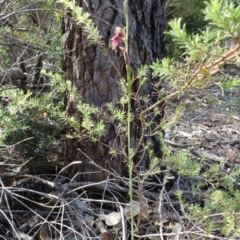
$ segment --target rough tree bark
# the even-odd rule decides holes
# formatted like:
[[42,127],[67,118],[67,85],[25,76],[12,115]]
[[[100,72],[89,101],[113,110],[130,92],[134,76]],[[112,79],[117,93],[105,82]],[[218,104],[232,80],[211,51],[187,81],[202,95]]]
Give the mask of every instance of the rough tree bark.
[[[76,27],[70,19],[66,18],[63,25],[63,30],[65,34],[65,55],[63,68],[66,74],[66,79],[71,80],[84,100],[86,102],[103,108],[107,103],[112,102],[118,105],[121,94],[119,87],[119,79],[126,76],[125,64],[121,52],[116,53],[109,46],[107,52],[102,51],[101,47],[96,45],[89,45],[85,34],[80,27]],[[154,61],[162,58],[163,54],[164,7],[163,0],[129,0],[129,20],[130,24],[129,39],[129,52],[130,64],[135,73],[141,65],[149,65]],[[109,149],[105,146],[102,143],[120,149],[125,148],[125,143],[118,138],[117,130],[112,123],[106,126],[106,133],[101,139],[101,143],[94,143],[87,141],[77,142],[77,140],[71,140],[67,141],[67,151],[66,155],[68,162],[75,161],[82,161],[78,169],[73,172],[79,171],[83,180],[100,181],[107,178],[108,172],[102,172],[91,164],[89,164],[89,159],[91,159],[102,168],[115,171],[121,176],[127,176],[127,165],[123,155],[118,155],[114,158],[108,154]],[[99,30],[107,47],[110,43],[110,39],[114,36],[115,28],[118,27],[125,28],[125,22],[123,12],[123,0],[111,0],[107,1],[97,0],[76,0],[76,5],[82,7],[91,14],[92,19]],[[147,82],[141,89],[139,93],[142,96],[150,96],[149,105],[157,100],[153,88],[151,84],[154,80],[149,73]],[[141,122],[137,118],[132,125],[132,147],[136,146],[142,132]],[[146,136],[145,140],[151,143],[157,157],[161,156],[160,144],[156,136]],[[149,160],[146,152],[136,155],[135,163],[141,159],[141,168],[147,167]],[[139,110],[139,103],[133,100],[132,103],[132,112],[137,114]],[[163,110],[162,113],[155,117],[155,121],[159,123]],[[78,146],[89,158],[77,151]],[[137,91],[138,83],[136,82],[133,87],[133,91]],[[90,174],[95,171],[101,172]]]

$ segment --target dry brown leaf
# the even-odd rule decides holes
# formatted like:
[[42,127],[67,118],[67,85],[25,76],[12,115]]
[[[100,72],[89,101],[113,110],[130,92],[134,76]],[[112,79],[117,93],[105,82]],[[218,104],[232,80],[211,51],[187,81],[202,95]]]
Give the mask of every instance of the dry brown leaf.
[[238,161],[239,157],[238,152],[235,150],[229,147],[226,147],[225,149],[227,156],[228,160],[230,160],[232,162],[236,162],[237,159]]
[[236,120],[240,121],[240,118],[236,116],[232,115],[231,116],[232,118]]
[[113,238],[112,239],[112,234],[107,232],[106,232],[102,234],[102,240],[112,240]]
[[134,196],[134,198],[137,203],[139,202],[141,210],[140,208],[140,210],[138,218],[138,223],[143,223],[149,220],[149,208],[147,199],[142,195],[140,197],[137,195],[138,196]]
[[101,222],[98,218],[98,220],[96,220],[95,224],[96,222],[96,227],[98,231],[102,234],[103,234],[107,232],[107,230],[103,223],[102,224],[102,220]]
[[190,134],[184,131],[180,130],[177,131],[178,134],[183,136],[184,137],[191,138],[192,136],[192,134]]
[[105,220],[106,224],[109,226],[113,226],[117,224],[121,221],[121,213],[119,212],[112,212],[108,214],[102,214],[101,213],[100,218]]
[[207,158],[212,160],[220,162],[225,161],[225,158],[224,157],[220,157],[214,153],[205,151],[202,151],[202,155]]
[[[140,202],[138,201],[133,200],[132,204],[133,206],[134,217],[135,216],[137,216],[140,212]],[[124,212],[127,219],[130,219],[131,215],[130,208],[130,204],[129,204],[125,207]]]
[[152,219],[156,222],[160,224],[165,223],[169,221],[169,215],[167,209],[163,206],[161,206],[160,212],[159,209],[159,200],[156,204],[155,209],[154,207],[153,215]]
[[48,228],[48,224],[45,223],[41,228],[40,232],[39,233],[39,239],[42,240],[51,240],[51,238],[49,236],[48,230],[49,232]]
[[16,233],[16,237],[17,239],[32,240],[32,237],[27,235],[28,234],[22,233],[24,232],[17,231]]
[[173,233],[177,235],[174,236],[172,236],[168,239],[171,240],[179,240],[180,234],[182,230],[182,225],[178,223],[176,223],[173,228],[172,234]]

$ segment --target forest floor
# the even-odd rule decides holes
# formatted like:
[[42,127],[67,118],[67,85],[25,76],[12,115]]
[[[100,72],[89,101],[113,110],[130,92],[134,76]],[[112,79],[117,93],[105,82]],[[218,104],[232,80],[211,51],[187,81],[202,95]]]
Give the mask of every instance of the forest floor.
[[[117,239],[129,239],[130,231],[130,212],[128,191],[129,179],[125,178],[109,178],[99,183],[93,182],[87,183],[78,181],[74,178],[69,178],[61,174],[50,176],[32,176],[28,174],[19,174],[9,183],[0,178],[2,196],[0,207],[0,239],[23,239],[32,240],[55,239],[75,240],[92,239],[112,240]],[[188,156],[193,160],[203,159],[210,166],[220,163],[224,165],[224,173],[240,166],[240,87],[223,91],[217,84],[213,83],[202,91],[192,90],[179,99],[172,99],[166,103],[164,121],[169,122],[175,115],[175,111],[180,105],[183,109],[182,117],[165,130],[165,142],[172,153],[178,154],[181,150],[188,152]],[[170,173],[169,183],[157,175],[157,181],[147,178],[141,181],[141,190],[137,178],[133,178],[134,196],[133,207],[135,219],[135,239],[168,240],[203,239],[214,239],[229,240],[230,238],[221,235],[220,231],[216,232],[216,237],[201,229],[201,225],[188,218],[179,200],[176,196],[178,190],[182,191],[185,201],[198,207],[203,203],[203,194],[191,189],[192,179],[180,174]],[[119,181],[124,184],[118,185]],[[236,240],[235,234],[232,239]]]
[[[180,101],[184,108],[182,116],[178,122],[165,130],[165,136],[166,142],[171,150],[175,152],[181,149],[188,149],[192,158],[204,157],[211,162],[224,162],[226,167],[240,167],[240,87],[223,91],[220,87],[213,83],[212,85],[202,91],[192,91],[185,96]],[[167,102],[165,109],[165,120],[170,119],[180,102],[174,100]]]

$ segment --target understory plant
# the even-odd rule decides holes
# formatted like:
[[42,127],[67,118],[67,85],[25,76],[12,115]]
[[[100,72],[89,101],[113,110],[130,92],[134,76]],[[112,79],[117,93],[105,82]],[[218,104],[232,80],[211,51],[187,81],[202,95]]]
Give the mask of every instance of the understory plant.
[[[65,114],[62,101],[66,87],[65,83],[63,84],[62,79],[60,75],[44,73],[46,78],[48,76],[50,82],[47,86],[52,90],[49,92],[45,92],[36,96],[29,90],[26,94],[22,90],[3,88],[0,91],[0,95],[2,104],[0,106],[0,147],[2,152],[9,151],[9,154],[18,154],[22,159],[14,164],[14,161],[7,162],[1,166],[8,169],[8,171],[19,172],[22,170],[22,165],[26,168],[30,168],[30,172],[35,173],[50,173],[55,171],[54,162],[50,163],[49,158],[48,147],[54,144],[54,140],[61,137],[61,133],[64,128],[64,121],[63,121]],[[28,162],[30,163],[27,167],[24,165]]]
[[[187,177],[191,179],[200,178],[197,184],[193,184],[192,188],[193,192],[200,192],[210,184],[214,188],[208,189],[204,196],[206,205],[201,206],[187,203],[182,196],[182,191],[176,192],[176,196],[181,204],[183,214],[190,222],[194,222],[203,228],[206,235],[212,237],[217,230],[221,234],[229,237],[238,236],[237,224],[239,220],[239,190],[235,184],[238,180],[239,168],[229,171],[226,176],[223,164],[213,164],[210,168],[206,168],[204,161],[195,162],[189,159],[187,150],[174,154],[168,150],[161,133],[163,129],[178,121],[183,110],[178,106],[174,116],[168,122],[162,121],[160,127],[154,130],[149,134],[158,134],[161,141],[164,154],[163,159],[158,159],[151,151],[151,147],[146,143],[145,147],[151,157],[152,162],[148,173],[140,176],[136,167],[132,161],[139,148],[132,149],[130,132],[133,115],[131,111],[131,99],[139,98],[132,91],[132,84],[136,78],[140,80],[140,88],[145,82],[147,73],[151,69],[154,77],[159,77],[160,81],[153,87],[159,90],[159,85],[167,83],[171,86],[171,92],[164,93],[160,90],[156,91],[160,100],[153,105],[144,109],[140,109],[139,116],[143,126],[147,128],[144,118],[159,105],[173,98],[179,98],[187,93],[192,89],[202,91],[211,84],[217,84],[220,88],[240,86],[240,79],[227,79],[216,81],[215,75],[225,64],[232,63],[237,64],[240,51],[240,43],[239,39],[240,25],[239,21],[240,15],[240,7],[226,1],[212,0],[206,3],[204,13],[205,21],[209,23],[206,28],[195,34],[189,34],[185,25],[180,18],[169,21],[170,30],[164,34],[169,35],[177,46],[183,50],[180,62],[167,58],[158,61],[149,66],[144,66],[139,69],[138,75],[134,76],[133,71],[126,60],[127,78],[118,80],[122,90],[122,96],[120,102],[122,108],[116,108],[111,102],[107,105],[110,115],[105,115],[100,109],[85,103],[80,99],[77,100],[77,108],[82,118],[81,122],[73,116],[65,118],[72,128],[72,132],[68,137],[77,137],[82,141],[89,137],[94,141],[98,141],[104,131],[104,121],[109,121],[113,122],[117,119],[119,123],[119,133],[127,137],[127,151],[122,149],[121,153],[126,155],[129,172],[129,186],[130,204],[133,200],[133,173],[138,175],[140,179],[157,172],[161,172],[159,164],[166,167],[170,172]],[[83,29],[88,35],[91,42],[98,42],[100,38],[98,30],[94,26],[88,15],[79,8],[65,1],[61,1],[75,13],[73,17],[77,23],[83,25]],[[126,22],[125,29],[116,28],[116,35],[112,40],[113,51],[121,40],[126,44],[122,50],[126,59],[128,58],[128,37],[129,33],[128,10],[128,1],[124,0],[124,14]],[[131,216],[131,236],[133,240],[135,229],[133,206]],[[109,147],[109,154],[120,154],[114,149]],[[71,88],[72,93],[71,98],[76,99],[75,88]],[[218,217],[219,221],[215,222],[213,217]],[[123,108],[127,104],[127,114]],[[139,144],[145,144],[141,138]],[[148,99],[140,99],[147,103]],[[98,115],[98,120],[92,116]]]
[[[180,61],[173,61],[172,59],[166,58],[153,64],[152,67],[154,76],[160,77],[160,83],[165,83],[170,84],[172,92],[163,99],[180,98],[193,89],[203,92],[205,88],[211,85],[216,85],[223,90],[227,87],[232,88],[240,86],[240,77],[231,78],[229,77],[219,80],[216,76],[219,70],[228,64],[232,64],[239,65],[240,42],[239,36],[240,26],[239,20],[240,16],[240,7],[231,2],[215,0],[205,2],[206,7],[204,11],[204,16],[208,24],[205,29],[196,34],[188,34],[187,27],[180,18],[169,21],[170,30],[164,34],[170,35],[173,40],[183,51]],[[239,167],[233,168],[226,173],[224,163],[216,164],[212,164],[209,168],[205,164],[204,157],[199,163],[193,162],[187,158],[187,153],[181,152],[173,156],[167,152],[164,162],[172,170],[189,177],[201,179],[198,184],[192,187],[193,191],[200,192],[204,189],[208,189],[204,195],[205,200],[203,206],[191,205],[187,204],[180,193],[177,195],[180,200],[184,214],[190,221],[196,222],[208,233],[207,237],[218,233],[229,238],[239,236],[239,231],[236,227],[239,221],[239,211],[238,207],[239,195],[239,186],[235,183],[239,182],[239,175],[240,171]],[[157,106],[158,103],[150,107],[146,112]]]
[[[226,63],[238,64],[238,55],[240,51],[240,42],[239,38],[240,26],[240,7],[226,1],[214,0],[207,2],[204,12],[205,19],[208,23],[207,28],[195,34],[189,34],[186,25],[182,23],[181,19],[175,19],[169,22],[170,30],[166,33],[183,51],[180,61],[175,61],[169,58],[160,59],[150,66],[141,66],[135,74],[128,61],[129,43],[129,37],[128,0],[124,0],[124,8],[125,28],[116,28],[115,36],[111,39],[112,48],[114,52],[120,43],[124,43],[124,47],[119,48],[125,58],[126,79],[118,79],[121,90],[120,107],[113,103],[106,104],[105,109],[88,104],[83,101],[70,81],[63,81],[60,74],[56,74],[57,68],[52,73],[42,72],[50,81],[50,91],[33,96],[31,91],[25,92],[14,89],[1,89],[0,96],[6,105],[0,105],[0,146],[5,149],[15,148],[30,160],[39,156],[62,132],[65,126],[69,125],[69,131],[65,137],[76,138],[80,141],[90,140],[94,142],[100,141],[105,129],[105,123],[113,123],[122,139],[126,140],[126,147],[120,150],[108,145],[110,155],[121,154],[125,157],[129,172],[129,196],[131,207],[131,239],[133,239],[139,224],[135,224],[133,204],[133,195],[137,181],[138,199],[141,203],[143,199],[143,182],[147,177],[159,174],[163,175],[163,183],[159,195],[159,205],[163,199],[163,193],[168,182],[176,176],[190,179],[192,191],[203,205],[187,202],[184,190],[174,191],[174,198],[179,204],[178,214],[182,224],[186,221],[186,231],[193,239],[198,235],[204,238],[214,238],[214,234],[232,239],[239,236],[238,224],[240,220],[239,211],[240,202],[239,179],[240,169],[237,167],[226,171],[224,163],[207,165],[203,156],[198,162],[189,159],[187,150],[172,154],[164,140],[163,130],[178,122],[183,112],[181,104],[175,109],[175,114],[169,119],[156,123],[154,119],[160,112],[159,106],[172,99],[179,99],[193,89],[202,92],[208,86],[213,84],[224,90],[227,87],[235,87],[240,85],[239,79],[232,79],[216,80],[215,75]],[[72,2],[65,0],[60,0],[66,7],[72,10],[72,17],[76,24],[81,26],[88,37],[89,43],[101,44],[103,52],[105,47],[101,41],[101,37],[90,16]],[[146,84],[146,80],[149,73],[160,80],[152,85],[159,100],[149,107],[149,96],[139,96],[139,89]],[[140,172],[133,159],[141,150],[145,151],[150,157],[151,161],[148,169],[144,172]],[[143,131],[136,147],[131,146],[131,125],[134,119],[138,119],[141,124]],[[156,135],[160,140],[163,154],[162,158],[156,157],[150,141],[144,141],[145,135]],[[63,101],[65,96],[72,105],[75,111],[74,115],[67,115]],[[140,108],[137,114],[132,112],[131,105],[133,99],[145,108]],[[163,228],[172,228],[156,221],[162,240],[164,235]],[[10,165],[12,171],[20,171],[23,164]],[[164,92],[160,86],[165,84],[170,85],[169,92]],[[135,81],[139,82],[138,89],[133,93],[132,86]],[[60,11],[55,14],[59,19],[65,15]],[[58,48],[53,50],[57,52]]]
[[[208,23],[206,28],[194,34],[189,34],[185,25],[180,18],[169,21],[170,30],[166,32],[183,52],[180,62],[167,58],[161,59],[149,66],[144,66],[139,69],[138,75],[134,76],[131,66],[126,63],[127,80],[119,79],[122,90],[122,96],[120,102],[122,108],[116,108],[111,102],[107,105],[110,115],[102,114],[101,109],[85,104],[80,100],[77,105],[83,117],[80,123],[77,118],[72,117],[68,119],[74,134],[70,137],[79,137],[83,139],[88,136],[97,142],[104,130],[104,120],[113,121],[117,119],[119,123],[118,127],[121,134],[127,138],[127,154],[124,149],[120,152],[126,156],[129,172],[129,188],[130,202],[133,202],[133,187],[132,183],[133,173],[138,175],[141,180],[146,174],[140,175],[132,159],[139,149],[138,145],[134,150],[130,145],[131,139],[130,129],[133,116],[131,109],[131,100],[139,98],[132,90],[132,84],[136,78],[140,80],[140,88],[145,82],[148,71],[152,71],[154,77],[159,77],[159,82],[154,85],[154,89],[159,89],[159,85],[168,84],[171,90],[167,93],[156,90],[160,100],[153,105],[139,111],[139,117],[144,128],[150,127],[145,121],[145,117],[158,106],[171,99],[181,97],[193,89],[203,91],[207,86],[214,84],[223,89],[227,86],[231,88],[240,85],[240,79],[232,79],[216,80],[215,75],[225,64],[238,64],[240,49],[239,33],[240,29],[240,7],[226,1],[216,0],[205,2],[204,18]],[[164,154],[163,159],[158,159],[151,151],[151,147],[140,138],[139,145],[143,144],[152,160],[148,175],[161,171],[159,165],[165,166],[170,172],[187,177],[191,179],[200,178],[197,184],[193,184],[192,188],[193,192],[200,192],[209,184],[214,187],[209,189],[204,196],[206,205],[201,206],[187,203],[182,196],[181,191],[176,193],[185,216],[191,222],[195,222],[204,229],[205,235],[212,237],[216,231],[227,237],[239,236],[237,225],[239,221],[239,190],[236,184],[240,172],[239,168],[234,169],[225,174],[224,164],[213,164],[209,169],[204,162],[204,158],[197,162],[190,160],[186,151],[173,154],[168,150],[161,133],[163,129],[178,121],[183,110],[179,106],[173,117],[167,122],[163,120],[159,128],[154,129],[150,134],[158,134],[161,141]],[[116,35],[112,40],[112,46],[114,50],[120,41],[124,41],[125,47],[121,49],[126,60],[128,57],[128,37],[129,33],[128,10],[128,1],[124,0],[124,14],[126,22],[125,29],[116,28]],[[88,16],[83,14],[74,16],[85,26],[84,30],[88,33],[91,40],[97,42],[99,39],[98,30],[92,30],[93,26],[91,20],[87,20]],[[132,209],[131,216],[131,235],[134,240],[134,214]],[[70,6],[66,1],[62,1],[75,12],[80,14],[80,10],[74,6]],[[117,150],[110,147],[109,154],[118,154]],[[103,119],[97,121],[93,119],[94,114]],[[127,103],[127,114],[123,109]],[[220,221],[214,222],[216,215]],[[147,98],[140,100],[148,102]],[[78,132],[81,127],[82,132]]]
[[[0,51],[2,57],[0,61],[1,68],[0,99],[0,146],[1,152],[10,156],[10,161],[6,161],[3,165],[2,171],[8,170],[9,171],[20,172],[23,165],[26,168],[33,165],[33,172],[42,173],[55,168],[55,166],[51,166],[48,149],[60,135],[64,127],[64,122],[59,118],[65,114],[63,103],[63,99],[66,86],[62,81],[61,72],[59,67],[62,61],[62,54],[60,51],[62,47],[62,35],[59,29],[60,24],[54,16],[50,14],[55,1],[49,0],[45,1],[29,1],[13,2],[13,9],[3,2],[0,3],[2,10],[7,13],[1,18],[1,25],[0,30],[1,34],[1,46]],[[13,79],[6,75],[12,71],[21,72],[25,75],[24,79],[19,81],[24,84],[24,88],[20,88],[16,83],[19,79]],[[28,166],[24,165],[29,162]]]

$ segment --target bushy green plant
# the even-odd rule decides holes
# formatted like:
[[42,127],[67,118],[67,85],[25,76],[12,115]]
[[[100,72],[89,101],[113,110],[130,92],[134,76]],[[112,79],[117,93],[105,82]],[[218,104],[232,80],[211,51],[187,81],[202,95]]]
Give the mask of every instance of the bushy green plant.
[[2,150],[11,146],[15,151],[27,160],[31,160],[34,165],[40,164],[42,167],[47,161],[47,153],[46,149],[52,144],[54,140],[62,131],[64,127],[64,120],[65,112],[63,106],[63,100],[65,89],[65,87],[60,76],[51,74],[44,74],[50,78],[51,83],[50,85],[51,91],[39,94],[38,96],[34,96],[29,90],[26,94],[23,91],[14,89],[2,89],[0,94],[2,103],[0,106],[0,128],[1,132],[0,137],[0,145]]
[[[167,33],[176,44],[182,49],[181,62],[177,62],[169,58],[158,61],[150,66],[142,66],[135,76],[128,62],[126,63],[127,80],[119,79],[122,96],[118,108],[112,103],[107,104],[104,110],[83,102],[69,80],[63,83],[60,75],[42,72],[50,81],[50,91],[33,96],[32,91],[25,92],[14,89],[1,89],[1,100],[4,104],[0,105],[0,147],[5,148],[11,146],[24,155],[26,159],[37,160],[44,157],[42,153],[63,129],[64,125],[68,124],[70,131],[66,137],[77,138],[81,141],[87,140],[99,141],[105,130],[105,122],[113,122],[118,129],[118,135],[127,140],[127,145],[122,149],[115,149],[109,145],[109,153],[113,155],[121,153],[125,156],[129,169],[129,187],[130,202],[133,202],[133,173],[137,177],[140,191],[142,179],[157,172],[161,172],[161,167],[164,167],[164,171],[183,176],[194,182],[197,177],[198,183],[192,186],[192,193],[206,190],[203,197],[205,201],[204,206],[186,203],[181,190],[175,192],[180,204],[183,219],[188,221],[194,226],[200,226],[204,237],[209,236],[213,239],[213,234],[217,232],[228,237],[236,237],[239,232],[236,228],[239,221],[239,213],[240,195],[235,183],[239,175],[239,167],[228,172],[224,171],[224,164],[214,164],[210,167],[205,164],[203,158],[198,162],[189,159],[187,150],[172,154],[167,147],[162,134],[162,129],[179,120],[183,108],[178,107],[173,118],[169,122],[162,121],[158,127],[154,127],[154,117],[159,113],[156,107],[171,98],[177,98],[186,93],[193,88],[202,91],[206,86],[215,81],[212,77],[225,63],[237,61],[237,54],[240,50],[239,38],[240,26],[239,20],[240,16],[240,7],[231,3],[227,5],[225,1],[213,0],[206,3],[206,8],[203,15],[206,21],[196,32],[193,26],[188,27],[187,22],[193,19],[193,8],[185,17],[183,25],[181,19],[175,19],[170,22]],[[139,79],[139,89],[145,82],[150,67],[153,72],[153,77],[160,77],[160,83],[167,81],[171,86],[172,92],[167,93],[160,90],[156,90],[161,99],[152,106],[148,106],[148,96],[144,97],[132,92],[132,84]],[[96,43],[100,38],[99,33],[88,16],[82,9],[65,0],[60,1],[72,10],[72,16],[88,35],[89,43]],[[51,53],[57,53],[61,45],[61,36],[57,34],[53,44],[48,44],[46,40],[50,41],[56,32],[51,31],[44,41],[37,41],[37,35],[31,35],[34,45]],[[132,161],[142,145],[152,160],[148,172],[140,173]],[[158,135],[162,143],[163,159],[156,157],[151,147],[151,142],[144,141],[146,128],[149,135]],[[131,124],[134,118],[138,118],[143,127],[143,133],[137,146],[131,147]],[[127,59],[128,47],[128,33],[129,29],[128,14],[128,1],[124,0],[124,15],[126,19],[126,29],[122,29],[125,35],[124,42],[125,46],[124,53]],[[146,103],[147,108],[139,109],[139,113],[136,117],[131,111],[131,103],[132,99]],[[216,82],[221,88],[239,86],[239,80],[233,80],[226,82]],[[131,211],[131,222],[132,240],[134,237],[134,215],[132,206]],[[71,117],[66,114],[64,107],[73,107],[74,113]],[[225,39],[232,39],[231,47],[222,47]],[[67,97],[72,106],[64,106],[63,97]],[[19,37],[29,39],[29,35],[25,33],[17,33]],[[206,29],[201,28],[208,22]],[[53,71],[59,71],[56,65]],[[55,61],[60,64],[61,58]],[[56,13],[58,18],[63,15]],[[217,215],[219,221],[214,220]],[[149,112],[154,113],[149,117]],[[153,119],[146,122],[147,118]],[[203,4],[199,4],[200,10]],[[154,88],[159,89],[158,84]],[[201,17],[199,22],[203,23]]]
[[[1,68],[1,72],[9,72],[13,67],[17,68],[21,60],[27,70],[26,76],[28,77],[26,91],[22,91],[11,84],[0,86],[0,117],[0,146],[2,150],[11,148],[22,156],[26,161],[31,160],[34,164],[47,162],[47,149],[59,135],[64,127],[64,117],[65,113],[63,105],[64,94],[66,87],[61,78],[61,65],[63,57],[62,54],[62,44],[63,38],[61,30],[61,24],[52,13],[53,9],[56,5],[55,1],[50,0],[46,1],[15,1],[10,9],[1,2],[1,7],[7,11],[11,11],[9,22],[14,26],[12,27],[4,26],[0,28],[2,45],[0,49],[2,57],[0,61]],[[33,80],[36,62],[36,54],[42,57],[41,67],[36,70],[46,69],[40,73],[44,81],[38,86],[34,86]]]
[[[98,141],[101,135],[104,131],[104,122],[118,120],[118,124],[119,134],[127,138],[128,142],[127,151],[127,155],[125,149],[117,150],[110,147],[109,152],[114,155],[120,152],[126,155],[126,159],[129,166],[130,186],[130,201],[132,201],[132,173],[135,172],[139,179],[156,171],[160,171],[159,164],[164,165],[168,171],[185,176],[194,181],[196,177],[201,178],[197,185],[193,185],[193,192],[199,191],[209,185],[215,188],[205,194],[206,202],[204,207],[197,205],[186,203],[182,196],[181,192],[175,192],[180,201],[184,217],[194,224],[199,224],[203,229],[203,236],[208,236],[212,237],[215,232],[228,236],[236,236],[237,232],[235,227],[239,220],[239,215],[230,214],[238,211],[238,205],[228,200],[231,196],[238,201],[239,193],[235,186],[234,181],[236,181],[236,170],[230,171],[226,177],[223,164],[214,164],[210,167],[206,167],[203,159],[197,163],[188,158],[187,152],[180,152],[176,154],[172,154],[167,148],[158,128],[147,134],[159,134],[162,141],[162,148],[164,155],[162,160],[155,157],[151,148],[151,144],[140,139],[139,144],[143,144],[145,148],[152,160],[149,172],[140,176],[132,160],[140,147],[131,148],[130,144],[131,140],[130,125],[134,116],[131,112],[131,98],[138,99],[139,96],[134,94],[131,89],[132,84],[136,79],[140,79],[140,85],[144,84],[145,78],[149,68],[145,67],[140,69],[137,76],[134,76],[131,68],[126,61],[127,81],[119,80],[122,91],[122,97],[120,101],[122,108],[115,108],[114,104],[108,104],[107,108],[109,112],[106,114],[98,108],[84,104],[81,100],[77,100],[77,107],[82,119],[79,123],[77,116],[66,119],[74,131],[71,137],[78,137],[82,139],[89,137],[94,141]],[[192,88],[201,90],[216,80],[212,77],[225,63],[237,61],[237,54],[240,50],[239,36],[240,28],[239,20],[240,16],[240,7],[225,1],[216,0],[212,0],[205,3],[206,7],[200,19],[202,25],[195,31],[192,26],[188,29],[186,17],[184,24],[181,19],[177,18],[169,22],[169,30],[165,33],[182,49],[181,62],[175,61],[169,58],[165,58],[156,62],[149,67],[153,70],[153,76],[161,78],[160,83],[165,81],[171,85],[172,92],[166,94],[159,91],[160,100],[155,104],[145,109],[140,110],[139,118],[145,128],[150,127],[152,124],[145,121],[145,116],[163,102],[173,98],[177,98],[186,93]],[[124,1],[125,6],[124,11],[126,19],[125,41],[126,55],[128,51],[128,27],[127,1]],[[183,109],[177,108],[175,117],[169,123],[178,121],[180,115]],[[239,81],[232,80],[227,83],[228,87],[239,86]],[[232,39],[231,46],[224,47],[223,41],[227,39]],[[87,14],[85,20],[80,23],[84,25],[90,24],[88,28],[92,27],[92,23],[87,21]],[[214,222],[214,213],[221,217],[221,222]],[[81,12],[77,7],[71,6],[72,11],[79,12],[81,18]],[[133,215],[132,214],[131,223],[133,237],[134,227]],[[126,113],[123,107],[125,103],[129,106]],[[168,123],[163,120],[161,127],[166,127]],[[221,82],[216,82],[221,87],[227,87]],[[94,33],[95,39],[99,38]],[[147,102],[147,98],[141,100]],[[203,5],[199,4],[201,10]],[[155,89],[159,89],[156,84]],[[97,29],[92,32],[96,33]],[[204,27],[207,22],[206,29]]]
[[[166,22],[168,22],[176,18],[181,18],[182,22],[186,24],[186,29],[189,34],[192,34],[197,33],[206,27],[207,23],[208,22],[204,20],[204,15],[203,11],[205,7],[204,1],[192,0],[185,0],[181,1],[175,0],[168,0],[170,1],[166,1],[165,11],[166,17]],[[165,35],[165,56],[167,56],[173,58],[180,58],[182,53],[184,50],[179,48],[178,46],[173,40],[172,36],[168,35]],[[169,31],[170,29],[169,25],[166,25],[166,31]]]
[[[218,85],[223,89],[227,87],[232,88],[240,85],[238,78],[225,81],[218,81],[214,78],[214,74],[226,64],[231,63],[237,63],[240,50],[239,31],[240,33],[240,6],[233,3],[221,0],[205,1],[206,6],[204,13],[204,17],[208,24],[205,29],[193,34],[188,32],[186,24],[182,22],[182,19],[175,19],[169,22],[170,30],[166,32],[179,47],[183,49],[181,62],[173,61],[172,59],[166,58],[152,65],[154,76],[160,77],[161,81],[165,81],[171,84],[172,93],[165,97],[166,100],[175,97],[179,97],[187,92],[192,88],[199,89],[200,92],[207,86],[213,82]],[[239,211],[238,203],[239,195],[239,191],[235,183],[239,179],[236,176],[235,171],[239,172],[239,167],[226,173],[224,169],[224,164],[214,164],[210,167],[204,167],[204,161],[196,166],[184,155],[181,152],[173,156],[166,154],[165,163],[169,168],[183,174],[187,174],[183,171],[185,166],[191,173],[195,172],[203,179],[199,183],[200,191],[204,184],[214,187],[206,193],[205,208],[204,208],[208,215],[194,214],[199,212],[199,207],[186,204],[183,199],[178,196],[184,210],[185,217],[199,224],[207,233],[211,234],[218,233],[225,236],[230,237],[238,236],[238,231],[236,226],[239,221],[239,215],[234,213]],[[232,44],[225,46],[224,40],[229,40]],[[215,222],[216,217],[219,221]],[[186,167],[185,162],[189,164]]]

